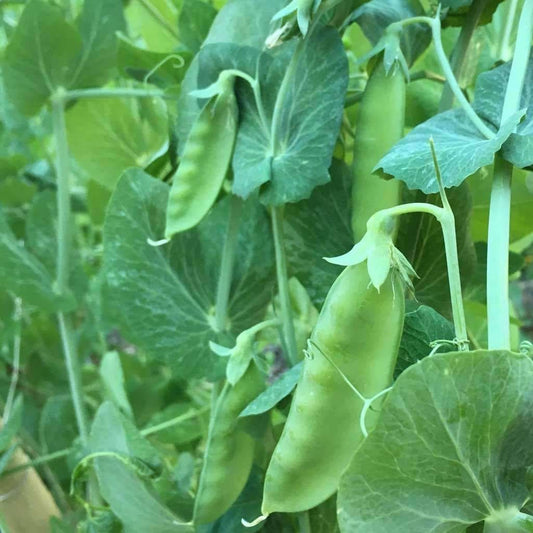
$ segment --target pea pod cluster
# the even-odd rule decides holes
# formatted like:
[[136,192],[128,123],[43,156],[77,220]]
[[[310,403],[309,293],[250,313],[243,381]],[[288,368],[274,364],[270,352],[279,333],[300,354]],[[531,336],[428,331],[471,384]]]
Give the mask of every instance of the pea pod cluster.
[[309,357],[305,360],[303,373],[297,387],[285,426],[266,472],[262,510],[264,517],[273,512],[300,512],[318,505],[337,490],[341,476],[363,438],[359,422],[363,403],[348,384],[346,379],[366,397],[371,397],[391,385],[404,321],[404,282],[392,273],[379,292],[371,285],[366,262],[346,268],[331,287],[311,337]]

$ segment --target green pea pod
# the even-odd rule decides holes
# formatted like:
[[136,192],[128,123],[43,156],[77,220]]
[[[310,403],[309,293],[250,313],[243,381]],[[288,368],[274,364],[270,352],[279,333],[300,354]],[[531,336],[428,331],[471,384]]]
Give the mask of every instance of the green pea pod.
[[[304,361],[304,369],[296,390],[282,435],[274,451],[266,473],[262,511],[265,516],[273,512],[299,512],[312,508],[328,498],[337,490],[340,478],[363,437],[359,422],[363,402],[346,382],[341,373],[366,397],[370,398],[391,385],[404,321],[404,284],[397,275],[390,276],[379,292],[370,285],[366,262],[345,268],[331,288],[312,334],[310,356]],[[373,420],[367,420],[367,426],[372,427]]]
[[367,220],[377,211],[399,205],[401,198],[401,182],[397,180],[385,180],[373,174],[373,170],[379,161],[403,135],[405,112],[406,86],[402,70],[398,65],[393,66],[388,75],[380,57],[369,79],[361,102],[357,120],[354,144],[352,199],[352,226],[355,242],[359,241],[365,235]]
[[204,462],[195,503],[193,520],[196,525],[206,524],[219,518],[235,501],[244,487],[252,467],[255,445],[255,439],[242,428],[243,420],[237,417],[247,405],[265,389],[264,378],[252,362],[243,377],[233,386],[226,383],[216,403],[215,410],[211,418],[209,433]]
[[236,99],[233,89],[233,79],[228,77],[222,85],[221,92],[211,99],[199,114],[188,136],[178,169],[174,175],[168,201],[165,238],[169,239],[176,233],[188,230],[200,222],[215,202],[221,188],[231,160],[237,130],[238,110]]

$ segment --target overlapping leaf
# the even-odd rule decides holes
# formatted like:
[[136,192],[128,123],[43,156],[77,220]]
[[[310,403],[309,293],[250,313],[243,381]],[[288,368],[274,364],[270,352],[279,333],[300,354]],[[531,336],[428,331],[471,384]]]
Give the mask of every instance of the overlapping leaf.
[[[164,231],[168,186],[137,170],[129,170],[122,176],[110,204],[104,230],[104,264],[106,284],[104,291],[104,305],[109,322],[116,325],[126,339],[142,348],[152,357],[166,362],[180,378],[220,375],[222,361],[210,352],[208,341],[217,341],[218,335],[214,328],[214,307],[221,254],[227,222],[227,203],[223,202],[194,230],[175,236],[171,243],[161,247],[149,246],[147,239],[159,239]],[[243,218],[247,222],[241,226],[229,310],[229,318],[232,332],[237,333],[260,321],[272,294],[273,272],[273,254],[268,221],[259,206],[246,205]]]
[[435,531],[462,533],[468,525],[476,523],[504,508],[520,509],[528,498],[527,473],[533,462],[531,443],[533,436],[533,363],[529,358],[508,352],[475,351],[446,354],[424,359],[401,375],[383,405],[377,426],[358,450],[341,483],[338,500],[339,520],[343,532],[377,533],[394,531],[400,533]]

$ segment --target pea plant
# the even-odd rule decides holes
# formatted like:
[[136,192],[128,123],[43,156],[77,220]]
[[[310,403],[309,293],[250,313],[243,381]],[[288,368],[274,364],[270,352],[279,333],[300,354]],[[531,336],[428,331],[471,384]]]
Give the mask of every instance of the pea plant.
[[533,131],[533,0],[0,0],[0,408],[0,530],[5,533],[241,533],[261,530],[268,533],[513,533],[533,531]]

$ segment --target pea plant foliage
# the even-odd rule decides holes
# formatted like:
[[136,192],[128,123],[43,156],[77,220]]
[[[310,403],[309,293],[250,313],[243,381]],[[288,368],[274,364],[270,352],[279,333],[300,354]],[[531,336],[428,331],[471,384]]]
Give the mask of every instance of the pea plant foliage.
[[250,530],[274,533],[513,533],[533,531],[533,313],[531,303],[533,284],[533,0],[0,0],[0,271],[0,531],[7,533],[243,533]]

